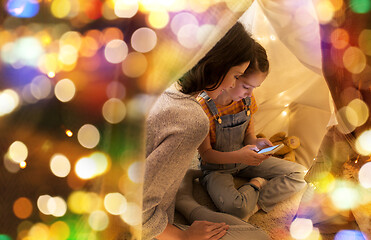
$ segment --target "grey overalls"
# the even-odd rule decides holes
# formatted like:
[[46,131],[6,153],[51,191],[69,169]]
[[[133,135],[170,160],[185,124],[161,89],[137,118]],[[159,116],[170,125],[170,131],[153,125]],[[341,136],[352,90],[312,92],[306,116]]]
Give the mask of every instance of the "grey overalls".
[[[203,162],[201,165],[204,175],[202,181],[214,203],[220,211],[232,214],[241,218],[248,216],[254,209],[257,203],[264,211],[268,212],[273,208],[275,204],[286,199],[306,186],[304,178],[306,168],[299,164],[274,157],[270,157],[262,162],[259,166],[251,166],[239,163],[235,164],[212,164]],[[238,150],[242,148],[246,130],[250,121],[251,116],[250,107],[251,99],[247,98],[243,99],[245,106],[244,110],[236,114],[220,116],[213,100],[204,92],[199,95],[204,98],[208,107],[216,122],[216,141],[214,150],[224,152],[228,152]],[[270,181],[260,190],[253,185],[246,183],[237,190],[234,185],[233,177],[241,177],[249,179],[256,177],[261,177]]]

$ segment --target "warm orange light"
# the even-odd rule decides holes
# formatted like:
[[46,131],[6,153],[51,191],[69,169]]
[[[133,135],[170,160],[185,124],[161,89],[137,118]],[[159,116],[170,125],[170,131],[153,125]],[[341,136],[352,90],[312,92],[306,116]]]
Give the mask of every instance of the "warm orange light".
[[55,72],[49,72],[48,75],[48,77],[53,78],[55,77]]
[[23,161],[19,163],[20,168],[24,169],[27,165],[28,164],[24,161]]
[[65,132],[68,137],[72,137],[73,136],[73,132],[70,130],[66,130]]

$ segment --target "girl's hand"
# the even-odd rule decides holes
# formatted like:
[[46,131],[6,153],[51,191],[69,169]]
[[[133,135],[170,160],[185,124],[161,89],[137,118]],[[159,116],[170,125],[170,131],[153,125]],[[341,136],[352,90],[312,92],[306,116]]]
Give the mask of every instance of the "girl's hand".
[[257,138],[255,144],[259,149],[261,149],[273,146],[273,144],[268,139],[264,138]]
[[245,146],[239,150],[238,150],[240,154],[242,161],[242,163],[249,165],[256,166],[260,165],[265,159],[269,158],[269,156],[267,155],[257,153],[258,150],[259,152],[259,148],[255,145],[247,145]]
[[228,230],[229,226],[224,223],[216,223],[205,221],[194,221],[190,227],[184,232],[185,234],[185,240],[217,240],[224,236]]

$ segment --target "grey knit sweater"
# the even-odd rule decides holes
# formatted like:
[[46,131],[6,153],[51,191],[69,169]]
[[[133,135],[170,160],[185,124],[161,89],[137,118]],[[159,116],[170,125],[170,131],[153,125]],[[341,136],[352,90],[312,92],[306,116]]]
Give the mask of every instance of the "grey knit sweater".
[[146,122],[146,159],[143,192],[143,225],[142,240],[152,239],[163,232],[168,223],[172,224],[174,219],[175,196],[186,171],[189,167],[191,160],[195,157],[198,147],[207,135],[209,127],[209,122],[207,117],[200,105],[194,97],[182,93],[177,90],[173,83],[157,100],[150,112]]

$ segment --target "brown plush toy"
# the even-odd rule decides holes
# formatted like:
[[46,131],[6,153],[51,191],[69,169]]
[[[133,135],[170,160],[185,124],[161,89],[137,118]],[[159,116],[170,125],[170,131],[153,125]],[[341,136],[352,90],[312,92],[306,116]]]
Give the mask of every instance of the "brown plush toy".
[[[284,132],[278,132],[269,138],[273,145],[276,145],[282,143],[284,144],[284,147],[279,150],[275,153],[272,155],[274,156],[285,159],[289,161],[295,162],[295,152],[294,150],[298,148],[300,145],[300,140],[298,137],[294,136],[285,136],[288,135]],[[262,134],[258,134],[257,136],[258,138],[262,137],[266,137]]]

